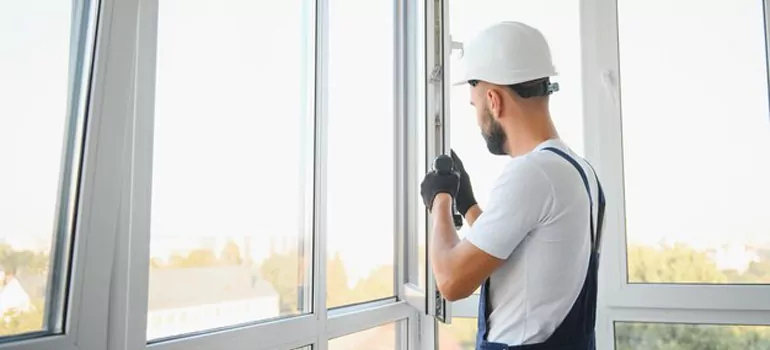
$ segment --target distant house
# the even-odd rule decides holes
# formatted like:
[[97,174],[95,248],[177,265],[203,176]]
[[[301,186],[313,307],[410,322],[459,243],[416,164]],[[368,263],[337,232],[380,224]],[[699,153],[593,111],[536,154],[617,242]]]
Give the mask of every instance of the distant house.
[[[42,281],[43,289],[46,281],[42,277],[37,279],[33,277],[26,278],[22,280],[11,274],[6,275],[3,271],[0,271],[0,316],[10,313],[34,311],[34,307],[32,300],[37,295],[30,295],[29,291],[38,289],[34,287],[37,282]],[[28,283],[23,282],[28,281]]]
[[48,281],[49,276],[45,274],[31,275],[27,275],[29,274],[17,277],[23,288],[28,294],[33,301],[38,300],[43,300],[46,298]]
[[255,270],[242,266],[217,266],[202,268],[150,269],[149,280],[148,320],[147,331],[148,339],[155,339],[208,330],[276,317],[280,316],[280,304],[279,295],[269,283],[259,278]]

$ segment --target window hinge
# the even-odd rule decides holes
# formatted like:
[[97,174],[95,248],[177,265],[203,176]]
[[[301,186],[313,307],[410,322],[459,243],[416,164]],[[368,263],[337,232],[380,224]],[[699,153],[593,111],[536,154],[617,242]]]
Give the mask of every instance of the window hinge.
[[442,66],[437,64],[433,68],[430,74],[430,78],[429,79],[431,83],[440,83],[442,78]]

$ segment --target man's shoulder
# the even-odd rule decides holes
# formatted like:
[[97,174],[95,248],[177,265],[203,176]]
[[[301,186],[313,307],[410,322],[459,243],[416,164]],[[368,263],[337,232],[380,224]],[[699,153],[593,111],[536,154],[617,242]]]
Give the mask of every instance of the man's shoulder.
[[507,183],[511,185],[524,185],[529,182],[538,182],[543,179],[546,175],[540,161],[536,155],[532,154],[528,154],[510,159],[504,167],[500,177],[499,182],[503,183]]
[[503,169],[502,177],[515,178],[521,180],[547,180],[551,173],[562,171],[561,167],[563,160],[560,160],[560,157],[552,152],[545,150],[534,150],[532,152],[510,159]]
[[493,193],[492,197],[496,197],[506,201],[515,200],[532,200],[536,197],[548,197],[552,192],[552,185],[550,177],[539,160],[531,154],[528,154],[510,159],[503,169],[492,189]]
[[[529,166],[536,166],[543,175],[547,177],[551,183],[566,181],[571,181],[576,169],[572,164],[559,153],[548,150],[547,147],[541,147],[526,155],[527,163],[532,164]],[[553,147],[573,160],[578,163],[581,168],[585,168],[586,161],[574,152],[562,142],[555,142]]]

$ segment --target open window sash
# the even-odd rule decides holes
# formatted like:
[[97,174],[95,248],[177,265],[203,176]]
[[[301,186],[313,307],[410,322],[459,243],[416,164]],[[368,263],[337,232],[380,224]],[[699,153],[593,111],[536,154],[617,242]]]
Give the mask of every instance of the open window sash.
[[[421,33],[410,37],[418,37],[411,47],[421,67],[412,72],[416,80],[420,80],[415,91],[409,91],[416,99],[412,110],[414,118],[407,118],[407,128],[412,127],[407,148],[411,160],[407,166],[417,167],[406,171],[410,175],[407,179],[408,190],[418,195],[409,197],[413,199],[419,198],[419,178],[410,174],[418,174],[418,170],[427,171],[431,169],[433,159],[440,154],[449,154],[449,130],[448,119],[450,82],[447,74],[452,45],[447,26],[448,14],[446,3],[442,0],[434,0],[412,5],[411,23],[418,23],[416,30],[407,33]],[[404,286],[404,296],[407,301],[424,315],[443,323],[451,323],[451,303],[440,295],[430,264],[429,248],[432,225],[427,212],[419,200],[411,200],[407,206],[407,249],[410,273]],[[424,97],[421,103],[418,98]]]

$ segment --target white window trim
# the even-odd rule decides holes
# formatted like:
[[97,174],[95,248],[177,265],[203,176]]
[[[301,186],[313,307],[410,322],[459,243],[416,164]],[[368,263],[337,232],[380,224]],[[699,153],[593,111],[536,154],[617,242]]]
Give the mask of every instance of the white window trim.
[[[313,313],[210,331],[175,340],[147,344],[145,334],[149,267],[153,132],[158,5],[155,0],[81,0],[85,3],[99,3],[99,23],[95,49],[84,158],[76,239],[71,243],[75,250],[67,323],[64,334],[0,344],[0,350],[51,350],[222,349],[291,349],[313,344],[315,350],[326,350],[329,339],[399,321],[397,341],[400,348],[434,349],[437,322],[407,302],[407,249],[414,250],[416,235],[425,232],[417,228],[417,212],[425,208],[414,202],[419,185],[413,178],[417,145],[416,122],[425,111],[424,96],[415,96],[407,92],[426,92],[427,87],[406,85],[415,75],[425,82],[426,67],[413,67],[406,55],[416,54],[425,59],[424,38],[413,38],[407,28],[426,28],[425,17],[411,12],[417,0],[394,0],[397,26],[395,78],[397,143],[396,170],[398,180],[395,213],[397,223],[394,232],[394,297],[327,311],[325,303],[316,303]],[[326,281],[325,266],[325,206],[323,200],[327,197],[325,176],[328,66],[328,0],[316,0],[316,87],[314,95],[315,125],[313,213],[307,215],[314,228],[313,250],[324,254],[313,254],[313,301],[325,300]],[[411,258],[409,268],[413,271],[418,262]],[[426,114],[428,124],[436,122]],[[447,135],[434,135],[445,141]],[[423,293],[421,304],[428,303]],[[413,39],[415,46],[406,47]],[[442,3],[436,0],[430,6]]]
[[[597,348],[614,349],[614,323],[623,321],[713,324],[770,324],[770,299],[766,297],[770,290],[769,285],[628,284],[626,274],[627,269],[625,221],[619,64],[617,0],[589,0],[581,2],[581,32],[583,72],[585,149],[587,157],[594,165],[602,181],[608,200],[605,217],[605,230],[600,271],[599,316],[597,322]],[[766,33],[770,33],[770,8],[765,0]]]
[[[86,140],[82,146],[81,169],[79,191],[70,193],[77,198],[74,234],[56,238],[68,241],[56,243],[70,249],[61,249],[72,258],[59,257],[60,265],[71,264],[69,280],[64,282],[68,291],[65,295],[67,308],[61,315],[54,311],[54,317],[66,321],[62,334],[15,341],[15,336],[0,344],[0,349],[27,350],[103,350],[107,341],[107,326],[109,299],[109,288],[121,193],[121,182],[125,131],[133,97],[130,85],[133,57],[134,18],[132,9],[137,5],[135,0],[116,1],[112,0],[83,0],[74,2],[71,42],[70,73],[77,72],[79,76],[69,76],[70,92],[68,104],[68,116],[73,121],[85,122],[84,135],[75,135]],[[55,266],[55,269],[67,270],[65,266]],[[85,61],[85,65],[73,69]]]
[[[313,313],[210,331],[178,339],[147,344],[145,337],[149,262],[150,228],[149,224],[152,177],[152,155],[156,45],[158,13],[158,2],[150,0],[134,0],[135,10],[134,25],[137,38],[129,41],[136,44],[130,49],[137,51],[136,62],[135,89],[136,96],[131,127],[125,136],[131,141],[129,168],[131,176],[123,185],[124,192],[131,194],[122,199],[120,215],[120,230],[115,254],[114,281],[112,285],[109,350],[160,349],[182,349],[211,350],[224,348],[257,350],[266,349],[293,349],[312,344],[314,350],[326,350],[329,339],[397,321],[403,321],[397,331],[399,345],[416,344],[419,313],[404,301],[403,282],[405,278],[404,253],[407,232],[399,229],[407,225],[397,225],[394,231],[394,256],[396,272],[394,278],[394,297],[327,311],[325,303],[314,302]],[[316,24],[315,94],[312,98],[315,111],[314,183],[312,213],[307,215],[314,228],[313,251],[325,254],[313,254],[313,300],[326,300],[326,222],[326,197],[327,120],[328,48],[328,0],[315,0]],[[397,22],[396,77],[396,91],[400,93],[405,83],[400,73],[407,68],[403,59],[406,19],[401,15],[407,0],[394,1]],[[396,94],[396,111],[404,111],[406,101],[400,94]],[[406,114],[401,113],[396,121],[397,130],[402,131]],[[404,152],[397,152],[397,164],[403,164]],[[397,217],[403,210],[398,204],[395,210]],[[401,140],[404,135],[398,134],[397,140]]]
[[420,227],[420,222],[426,217],[426,211],[419,197],[419,179],[415,175],[417,171],[424,168],[424,164],[420,164],[420,153],[425,153],[427,140],[425,136],[426,118],[427,77],[426,66],[426,13],[427,1],[400,0],[404,14],[400,45],[403,49],[400,59],[402,63],[402,93],[401,126],[400,133],[404,137],[398,141],[399,152],[398,156],[404,160],[399,171],[399,201],[402,205],[398,228],[404,233],[404,244],[398,249],[403,250],[405,269],[405,274],[399,283],[404,283],[399,295],[422,314],[425,314],[427,303],[425,287],[420,285],[419,236],[426,233],[425,227]]

